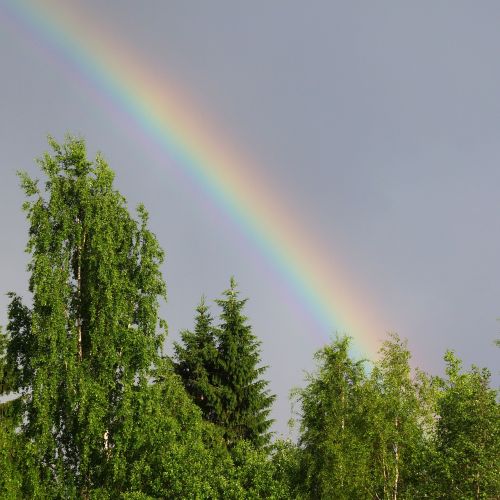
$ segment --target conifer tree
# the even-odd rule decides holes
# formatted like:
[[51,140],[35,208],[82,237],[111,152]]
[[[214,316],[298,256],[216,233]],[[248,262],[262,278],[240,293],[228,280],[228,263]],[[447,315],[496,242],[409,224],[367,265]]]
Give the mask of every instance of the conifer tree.
[[194,332],[184,331],[181,335],[183,345],[176,343],[176,371],[182,377],[185,387],[195,403],[200,407],[206,420],[215,424],[221,429],[227,446],[231,449],[241,440],[246,440],[258,448],[269,443],[269,428],[273,421],[268,418],[274,398],[266,388],[269,383],[261,378],[266,368],[260,366],[260,344],[242,312],[247,300],[239,300],[236,282],[231,277],[229,289],[224,292],[225,298],[215,301],[221,307],[220,324],[217,328],[212,325],[212,318],[203,299],[197,310],[196,324]]
[[201,409],[204,419],[211,422],[215,421],[214,407],[216,400],[214,382],[214,371],[216,367],[218,353],[216,343],[213,319],[203,296],[196,310],[195,327],[194,331],[185,330],[181,332],[182,343],[175,343],[174,348],[176,356],[175,370],[180,376],[183,381],[186,390],[193,400]]
[[216,332],[218,354],[214,374],[214,383],[216,387],[214,411],[215,415],[214,420],[223,430],[227,445],[231,448],[240,440],[246,440],[258,447],[266,445],[270,438],[269,429],[273,421],[268,419],[275,396],[270,394],[267,388],[268,382],[261,378],[267,367],[259,366],[260,362],[260,342],[254,334],[243,313],[247,299],[239,299],[235,278],[231,278],[229,288],[224,293],[225,298],[215,300],[221,309],[220,318],[221,322]]

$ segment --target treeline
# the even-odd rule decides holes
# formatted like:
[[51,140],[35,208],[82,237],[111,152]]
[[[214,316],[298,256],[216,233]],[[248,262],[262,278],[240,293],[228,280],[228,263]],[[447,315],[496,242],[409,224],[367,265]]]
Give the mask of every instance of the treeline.
[[148,212],[139,205],[136,219],[130,215],[124,198],[112,187],[114,174],[101,157],[88,161],[84,141],[70,137],[63,145],[50,139],[51,150],[38,161],[46,179],[45,185],[21,173],[21,182],[28,201],[23,205],[30,226],[28,242],[31,301],[27,306],[17,294],[11,294],[6,331],[0,331],[0,393],[11,397],[0,405],[0,498],[148,499],[152,498],[305,499],[447,499],[500,498],[500,410],[488,370],[475,367],[466,372],[452,351],[445,354],[446,377],[436,377],[410,368],[410,351],[398,335],[390,335],[382,346],[376,363],[352,358],[349,337],[338,337],[317,353],[317,370],[308,377],[306,386],[291,393],[297,409],[298,442],[272,439],[270,414],[273,402],[261,363],[260,344],[244,314],[246,300],[240,298],[234,279],[217,303],[218,314],[215,318],[203,298],[196,311],[194,329],[183,331],[171,357],[162,353],[167,327],[158,314],[159,301],[165,298],[166,288],[160,270],[164,253],[148,228]]

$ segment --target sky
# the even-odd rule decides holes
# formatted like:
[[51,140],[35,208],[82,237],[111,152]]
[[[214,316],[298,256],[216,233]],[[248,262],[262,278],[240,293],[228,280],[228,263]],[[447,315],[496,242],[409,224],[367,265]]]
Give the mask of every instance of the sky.
[[[500,336],[500,58],[500,6],[497,2],[293,1],[185,1],[77,0],[18,1],[4,0],[0,2],[0,278],[0,323],[6,323],[7,290],[27,295],[26,221],[20,208],[23,200],[15,173],[19,169],[37,175],[36,159],[47,149],[47,133],[62,141],[66,132],[84,136],[91,156],[100,150],[116,173],[116,185],[133,207],[143,201],[150,212],[152,229],[166,252],[164,270],[169,300],[161,309],[169,325],[168,351],[182,329],[192,327],[195,307],[203,293],[212,304],[235,275],[243,297],[249,297],[246,312],[255,334],[262,340],[262,356],[271,390],[279,396],[274,408],[275,430],[286,435],[290,413],[289,390],[304,383],[304,372],[314,369],[313,355],[335,332],[351,334],[363,350],[372,355],[390,330],[409,340],[414,365],[432,373],[442,373],[444,350],[453,348],[466,365],[487,366],[498,375],[498,351],[492,341]],[[236,152],[230,167],[256,182],[254,193],[266,192],[296,230],[296,239],[286,239],[277,258],[268,256],[269,238],[262,243],[234,213],[190,174],[185,164],[165,147],[153,149],[148,141],[152,134],[108,96],[75,57],[50,42],[50,38],[11,7],[16,3],[54,20],[63,9],[82,23],[67,26],[69,44],[74,29],[86,45],[104,34],[115,42],[116,65],[139,62],[144,74],[153,75],[159,98],[163,89],[173,89],[181,109],[189,107],[191,117],[224,150]],[[353,306],[344,315],[344,306],[332,303],[331,324],[325,324],[290,279],[292,246],[308,243],[313,249],[303,260],[323,256],[316,266],[324,277],[332,297],[344,297]],[[247,211],[256,212],[261,199],[254,195]],[[272,230],[278,239],[283,228],[275,223]],[[302,270],[304,280],[313,262]]]

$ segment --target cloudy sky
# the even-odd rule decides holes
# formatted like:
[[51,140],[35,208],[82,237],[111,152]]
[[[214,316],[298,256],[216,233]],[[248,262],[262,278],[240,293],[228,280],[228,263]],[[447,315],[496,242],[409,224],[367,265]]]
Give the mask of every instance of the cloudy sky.
[[[248,175],[265,180],[266,188],[300,217],[300,234],[312,240],[342,271],[345,280],[331,286],[355,291],[356,315],[376,311],[377,323],[370,333],[373,346],[383,340],[386,331],[396,331],[408,340],[416,365],[433,373],[441,373],[443,352],[450,347],[468,364],[475,363],[497,371],[499,351],[492,346],[500,331],[500,141],[500,3],[491,1],[355,2],[318,1],[204,1],[56,0],[31,2],[7,0],[0,4],[0,290],[26,292],[26,225],[20,206],[23,200],[14,171],[21,169],[36,173],[35,158],[47,149],[45,137],[49,133],[61,140],[67,131],[85,137],[91,154],[101,151],[117,174],[116,183],[132,207],[142,200],[150,211],[152,227],[167,254],[164,270],[170,298],[162,310],[170,326],[170,344],[181,329],[191,327],[194,309],[201,295],[217,299],[234,274],[248,303],[247,312],[256,334],[260,337],[272,390],[279,395],[275,411],[276,429],[285,433],[289,413],[288,390],[302,382],[304,371],[313,368],[312,355],[338,326],[325,331],[245,228],[202,188],[186,178],[183,165],[166,154],[151,154],[141,137],[148,136],[132,118],[125,125],[121,113],[110,113],[101,90],[68,51],[65,56],[27,16],[36,11],[53,20],[60,9],[85,14],[87,41],[107,33],[124,48],[120,57],[138,60],[160,82],[175,82],[194,117],[210,125],[218,140],[251,161],[244,163]],[[0,296],[0,323],[5,323],[6,297]],[[12,5],[25,5],[24,14]]]

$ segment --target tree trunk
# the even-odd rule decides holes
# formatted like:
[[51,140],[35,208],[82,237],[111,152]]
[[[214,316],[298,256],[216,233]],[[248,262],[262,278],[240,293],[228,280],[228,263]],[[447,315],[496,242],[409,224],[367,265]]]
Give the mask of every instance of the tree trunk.
[[[393,445],[394,452],[395,458],[395,475],[393,489],[393,500],[397,500],[398,491],[399,471],[399,453],[398,444],[396,441]],[[398,419],[396,416],[395,423],[396,430],[398,429],[399,423]]]
[[395,474],[393,490],[393,500],[397,500],[398,491],[399,471],[399,457],[398,444],[396,443],[394,444],[395,462],[396,462],[395,467]]
[[[78,360],[81,362],[83,359],[83,349],[82,326],[83,322],[82,313],[82,273],[81,269],[82,265],[82,257],[83,249],[85,245],[85,234],[83,234],[81,245],[77,246],[77,286],[78,308],[77,328],[78,342]],[[80,224],[80,219],[77,219],[77,224]]]

